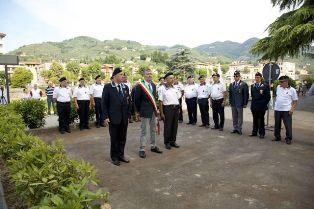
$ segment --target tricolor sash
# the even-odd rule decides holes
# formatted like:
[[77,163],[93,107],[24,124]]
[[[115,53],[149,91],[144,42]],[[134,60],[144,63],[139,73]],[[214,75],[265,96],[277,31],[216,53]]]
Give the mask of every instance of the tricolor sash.
[[151,91],[144,81],[140,82],[138,82],[138,84],[144,92],[145,94],[149,99],[153,106],[156,113],[158,112],[157,105],[157,104],[156,100]]

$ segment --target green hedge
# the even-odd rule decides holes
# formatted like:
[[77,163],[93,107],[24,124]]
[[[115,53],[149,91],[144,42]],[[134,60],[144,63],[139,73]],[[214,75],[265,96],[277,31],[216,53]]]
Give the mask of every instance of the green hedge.
[[12,102],[9,106],[10,106],[18,113],[22,116],[23,120],[27,127],[31,129],[42,127],[45,125],[45,117],[47,109],[46,104],[46,102],[42,100],[29,99],[27,100],[16,100]]
[[108,201],[108,194],[101,191],[92,192],[88,189],[88,185],[96,184],[95,179],[96,171],[87,163],[69,159],[66,155],[61,142],[57,141],[50,146],[37,137],[24,133],[24,125],[21,116],[17,115],[9,106],[0,106],[0,156],[5,160],[6,164],[10,171],[12,180],[14,183],[18,192],[29,208],[36,209],[48,209],[52,208],[73,209],[85,209],[100,208],[100,205],[93,205],[94,200],[99,200]]

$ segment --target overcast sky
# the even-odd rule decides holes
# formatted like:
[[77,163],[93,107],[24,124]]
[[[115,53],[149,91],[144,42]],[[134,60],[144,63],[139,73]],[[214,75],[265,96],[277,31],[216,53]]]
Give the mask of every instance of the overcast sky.
[[60,41],[82,35],[90,36],[102,40],[108,40],[116,38],[137,41],[143,44],[171,46],[177,44],[181,44],[192,47],[217,41],[229,41],[243,42],[249,38],[256,37],[261,38],[267,35],[264,31],[270,23],[274,21],[280,15],[278,7],[273,8],[270,0],[87,0],[0,0],[1,10],[0,31],[7,34],[3,41],[5,53],[23,45],[48,41]]

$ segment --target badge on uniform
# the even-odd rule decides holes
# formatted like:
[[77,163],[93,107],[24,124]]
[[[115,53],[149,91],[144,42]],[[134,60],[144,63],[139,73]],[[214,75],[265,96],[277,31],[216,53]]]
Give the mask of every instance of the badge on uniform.
[[263,90],[261,88],[260,93],[261,94],[263,94]]

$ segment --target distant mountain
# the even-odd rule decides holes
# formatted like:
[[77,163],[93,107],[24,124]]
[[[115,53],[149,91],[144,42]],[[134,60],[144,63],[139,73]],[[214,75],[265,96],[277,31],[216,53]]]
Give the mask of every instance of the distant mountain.
[[[169,53],[171,55],[181,48],[189,48],[183,45],[175,45],[171,47],[163,46],[157,46],[143,45],[139,42],[127,40],[120,40],[118,39],[101,41],[92,37],[81,36],[59,42],[46,42],[38,44],[32,44],[23,46],[13,51],[9,52],[9,54],[20,55],[22,60],[35,60],[45,62],[49,62],[53,60],[58,60],[67,62],[69,59],[86,60],[104,58],[109,55],[114,55],[123,60],[137,60],[142,54],[149,55],[154,51],[160,51]],[[196,61],[205,62],[222,63],[234,60],[255,60],[256,58],[252,56],[249,52],[250,47],[260,39],[257,38],[251,38],[242,43],[232,42],[233,41],[216,42],[209,44],[205,44],[191,49],[192,56]]]
[[232,59],[243,60],[250,60],[254,59],[254,57],[249,51],[251,46],[256,43],[259,39],[257,38],[251,38],[242,43],[232,42],[233,41],[216,42],[209,44],[200,45],[200,46],[193,48],[196,50],[207,54],[210,56],[221,56],[221,55]]

